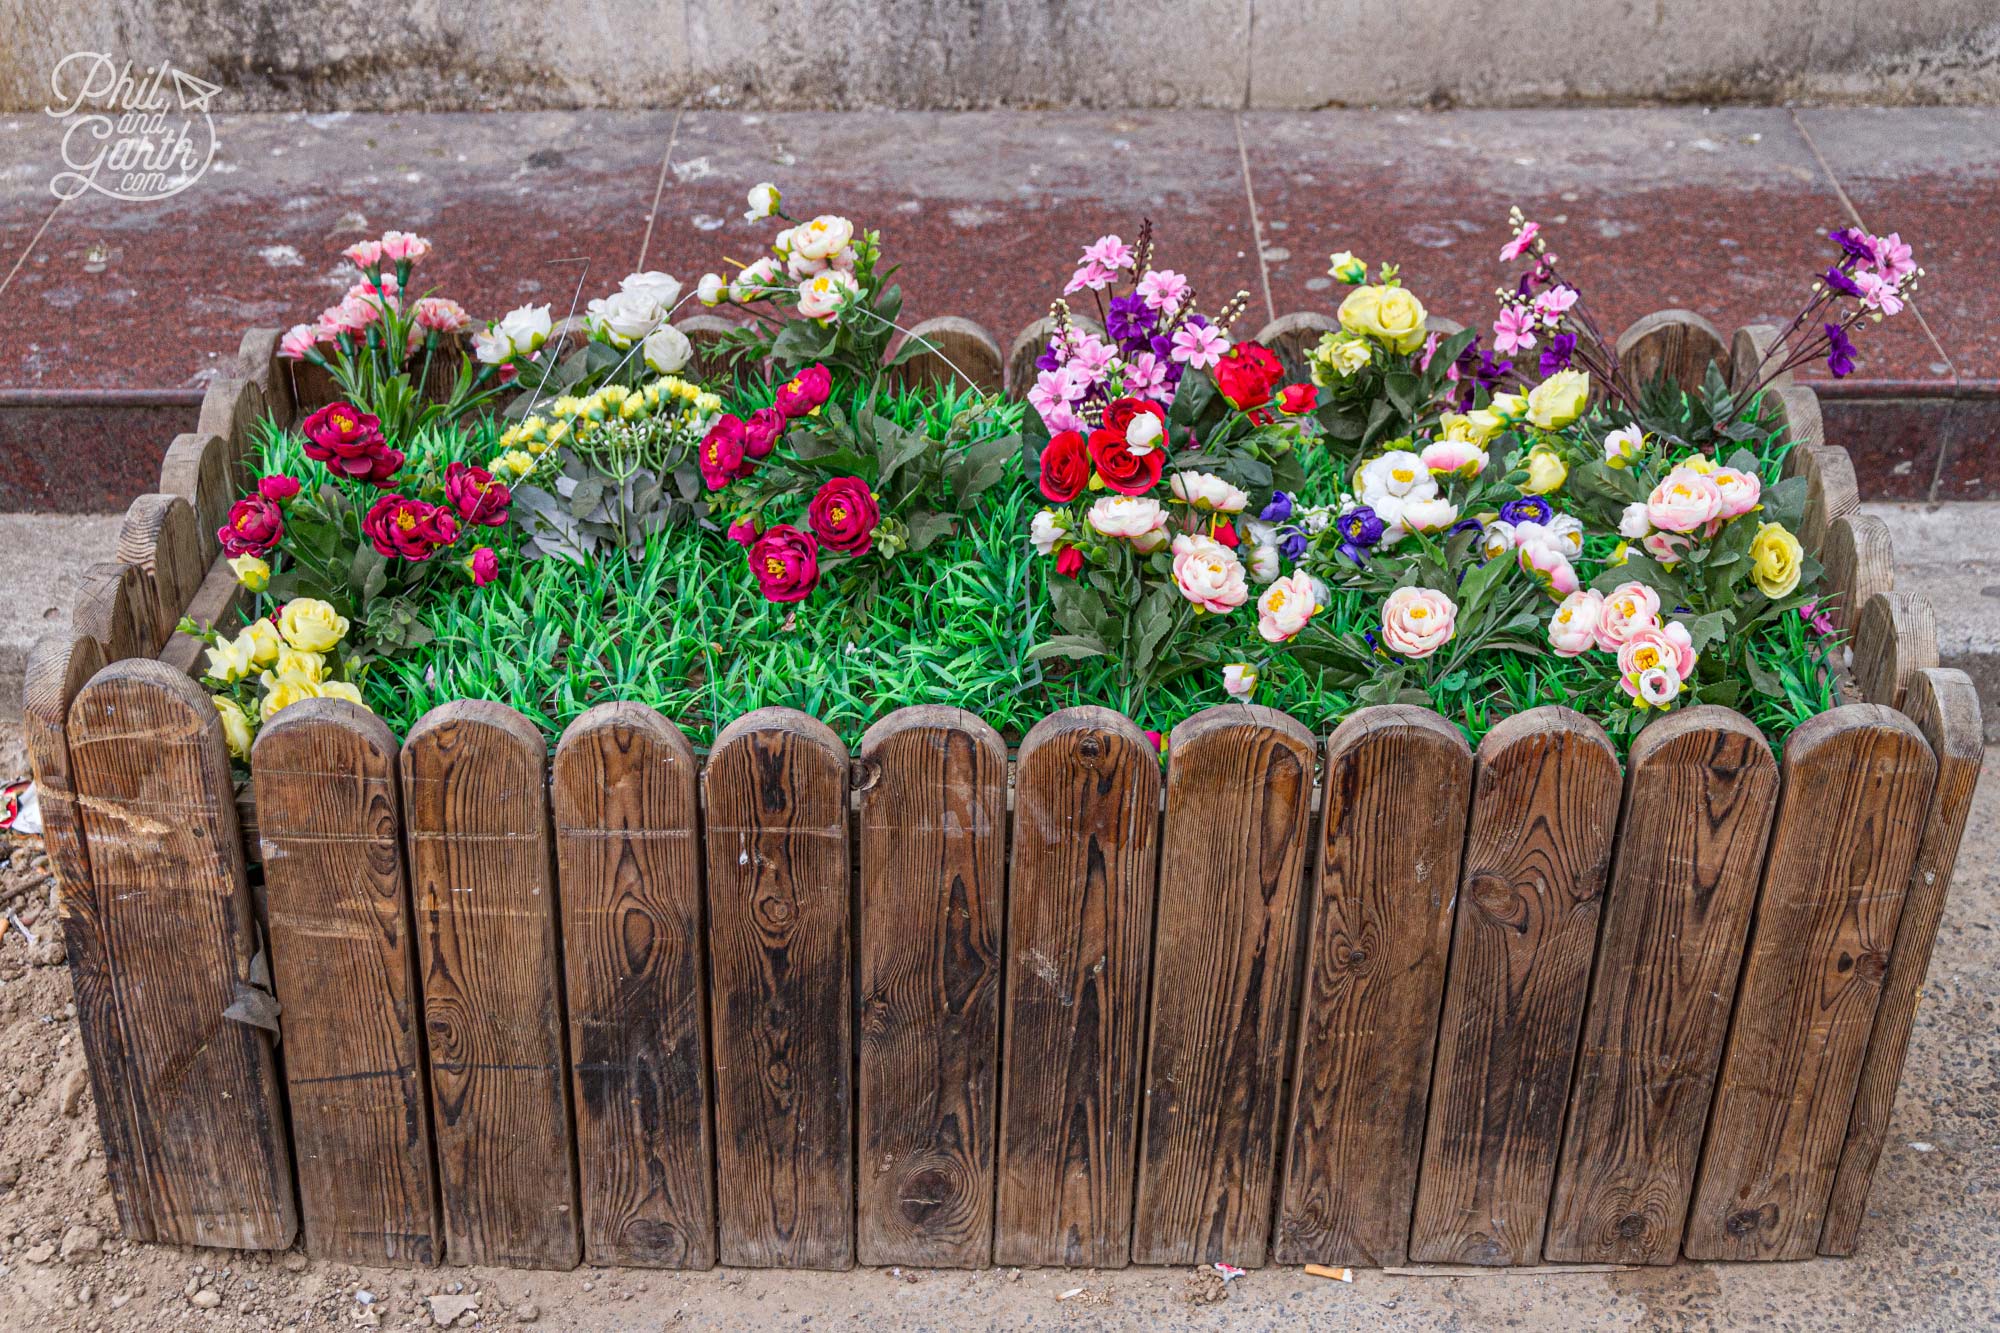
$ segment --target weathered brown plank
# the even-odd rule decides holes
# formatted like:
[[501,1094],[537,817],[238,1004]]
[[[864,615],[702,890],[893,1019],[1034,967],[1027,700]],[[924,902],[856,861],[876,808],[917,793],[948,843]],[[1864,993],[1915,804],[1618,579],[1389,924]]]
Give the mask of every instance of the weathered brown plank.
[[1018,750],[1009,896],[1000,1150],[995,1263],[1120,1267],[1129,1261],[1139,1110],[1144,1009],[1152,928],[1161,778],[1156,750],[1130,721],[1108,709],[1085,707],[1062,710],[1036,724]]
[[1768,744],[1753,723],[1727,708],[1700,706],[1669,713],[1646,728],[1633,744],[1621,827],[1566,1125],[1544,1257],[1550,1261],[1671,1264],[1677,1255],[1778,790],[1777,768]]
[[1309,355],[1324,333],[1338,329],[1338,324],[1331,316],[1319,311],[1300,311],[1277,317],[1266,324],[1254,339],[1276,355],[1284,369],[1287,382],[1310,382]]
[[216,435],[224,440],[229,460],[232,483],[239,491],[247,488],[250,479],[251,429],[263,412],[263,398],[255,383],[239,374],[221,376],[212,381],[204,396],[196,429],[197,433]]
[[1456,916],[1410,1249],[1418,1263],[1528,1264],[1539,1262],[1566,1094],[1582,1015],[1621,786],[1617,760],[1601,728],[1572,710],[1547,705],[1507,719],[1491,730],[1477,751],[1473,800],[1461,881],[1463,902]]
[[136,565],[151,579],[155,639],[147,655],[156,654],[197,591],[208,567],[203,560],[192,507],[179,495],[147,494],[134,498],[120,533],[116,558],[121,562]]
[[260,730],[252,755],[274,981],[283,1010],[285,1066],[306,1249],[317,1258],[360,1264],[430,1264],[442,1258],[420,1024],[422,1020],[409,890],[404,870],[396,739],[379,717],[346,700],[310,699],[285,709]]
[[[1754,324],[1738,327],[1730,338],[1730,369],[1729,382],[1733,395],[1740,400],[1757,385],[1758,368],[1781,332],[1775,325]],[[1788,370],[1775,376],[1767,386],[1767,390],[1790,387],[1794,382],[1793,373]]]
[[222,554],[217,532],[225,522],[234,499],[230,485],[229,460],[225,443],[217,436],[192,433],[177,436],[164,455],[158,491],[183,498],[193,508],[202,569],[206,570]]
[[240,342],[238,356],[244,376],[254,383],[261,396],[265,413],[278,423],[288,425],[292,422],[293,405],[290,398],[290,380],[287,371],[288,363],[277,355],[284,331],[276,328],[253,328],[245,332]]
[[[1044,352],[1055,329],[1054,319],[1046,316],[1031,323],[1020,331],[1010,344],[1006,356],[1006,393],[1014,400],[1025,400],[1028,390],[1034,387],[1038,373],[1034,363]],[[1073,327],[1088,331],[1102,337],[1105,331],[1095,320],[1073,313],[1070,322]]]
[[962,709],[924,706],[900,709],[868,729],[860,745],[859,1256],[862,1264],[981,1268],[991,1262],[1006,835],[1006,747],[994,729]]
[[[214,628],[224,635],[232,635],[240,628],[251,599],[224,557],[217,556],[183,614],[198,625]],[[207,661],[201,641],[191,635],[175,633],[169,636],[159,655],[160,659],[186,674],[195,675],[206,669]]]
[[1132,1257],[1135,1263],[1263,1265],[1267,1250],[1279,1149],[1279,1117],[1294,994],[1300,903],[1309,851],[1314,741],[1308,729],[1281,712],[1256,705],[1230,704],[1209,708],[1179,724],[1172,732],[1156,918],[1154,962]]
[[1951,883],[1984,753],[1978,693],[1962,671],[1927,667],[1914,673],[1904,707],[1923,733],[1939,764],[1869,1039],[1819,1242],[1820,1254],[1852,1254],[1865,1216],[1868,1189],[1885,1137],[1939,923]]
[[1685,1253],[1692,1259],[1791,1259],[1815,1252],[1917,845],[1937,763],[1915,724],[1892,708],[1856,703],[1821,714],[1796,727],[1785,744],[1781,797],[1690,1214]]
[[532,724],[504,704],[456,700],[432,709],[409,731],[401,755],[409,872],[416,917],[446,1256],[454,1263],[566,1268],[578,1263],[580,1246],[547,798],[545,741]]
[[1833,601],[1831,609],[1840,628],[1851,635],[1858,625],[1862,608],[1877,593],[1888,592],[1893,587],[1894,575],[1892,542],[1886,524],[1877,517],[1856,513],[1834,519],[1829,525],[1821,556],[1825,571],[1825,585]]
[[1350,714],[1327,738],[1321,842],[1306,932],[1305,973],[1274,1259],[1284,1264],[1397,1265],[1406,1261],[1438,1022],[1472,786],[1473,754],[1457,730],[1430,709],[1388,704]]
[[154,639],[154,596],[151,578],[135,565],[117,561],[101,561],[89,566],[80,582],[72,623],[75,632],[95,639],[106,662],[153,655],[158,641]]
[[1806,550],[1817,557],[1823,552],[1829,527],[1836,520],[1854,514],[1859,508],[1858,486],[1851,457],[1844,448],[1820,446],[1806,451],[1799,463],[1808,484],[1805,507],[1797,536]]
[[1616,347],[1618,362],[1633,384],[1644,386],[1661,376],[1691,393],[1700,390],[1710,363],[1717,363],[1726,375],[1731,365],[1730,351],[1721,334],[1710,321],[1693,311],[1667,308],[1642,317],[1619,336]]
[[720,1256],[725,1265],[846,1269],[854,1257],[851,943],[852,937],[846,748],[829,728],[794,709],[765,708],[743,716],[718,734],[705,772],[707,861]]
[[155,1238],[155,1205],[148,1176],[137,1157],[140,1141],[130,1089],[131,1067],[120,1023],[105,942],[103,904],[95,891],[82,832],[66,726],[73,698],[104,665],[96,640],[64,632],[44,637],[33,647],[25,667],[23,737],[39,799],[45,845],[58,888],[65,948],[77,1010],[78,1035],[85,1053],[106,1167],[122,1231],[130,1239],[147,1242]]
[[76,796],[111,997],[121,1032],[135,1141],[132,1162],[146,1174],[156,1240],[263,1250],[290,1246],[297,1229],[282,1093],[266,1032],[223,1016],[252,978],[257,944],[222,723],[203,689],[161,663],[137,658],[109,664],[78,692],[67,720]]
[[1894,707],[1902,706],[1908,684],[1916,671],[1939,665],[1935,613],[1929,600],[1912,593],[1884,592],[1873,594],[1861,608],[1853,639],[1852,664],[1854,681],[1862,699]]
[[941,384],[962,388],[967,378],[980,393],[999,393],[1003,378],[1002,352],[995,338],[982,326],[972,320],[956,316],[938,316],[920,322],[910,330],[899,345],[899,351],[927,344],[930,350],[915,352],[895,369],[898,382],[907,387]]
[[614,702],[590,709],[569,726],[555,752],[553,791],[585,1253],[589,1264],[706,1268],[715,1263],[715,1215],[709,1093],[697,765],[681,731],[649,707]]
[[735,322],[713,314],[696,314],[676,321],[675,325],[689,340],[694,354],[685,375],[706,379],[727,379],[728,367],[716,353],[717,346],[723,337],[740,326]]

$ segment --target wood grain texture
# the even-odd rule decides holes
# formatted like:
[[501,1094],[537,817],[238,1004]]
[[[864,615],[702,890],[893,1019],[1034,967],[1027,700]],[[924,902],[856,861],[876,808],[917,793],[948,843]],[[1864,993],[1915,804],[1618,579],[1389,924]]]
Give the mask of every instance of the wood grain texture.
[[1346,718],[1327,738],[1321,837],[1305,932],[1305,972],[1274,1258],[1278,1263],[1384,1266],[1406,1261],[1472,781],[1473,755],[1457,729],[1429,709],[1392,705],[1362,709]]
[[401,761],[409,872],[417,925],[437,1162],[447,1259],[455,1263],[567,1269],[580,1259],[576,1180],[564,1033],[562,978],[548,808],[546,742],[535,727],[511,708],[489,701],[452,701],[425,713],[405,738]]
[[[1738,327],[1730,338],[1729,384],[1734,396],[1741,399],[1755,388],[1759,378],[1758,369],[1769,350],[1777,341],[1780,331],[1776,325],[1755,324]],[[1775,375],[1766,386],[1766,390],[1791,387],[1794,382],[1793,373],[1788,370]]]
[[23,738],[39,800],[45,847],[57,885],[65,948],[77,1012],[78,1035],[84,1050],[104,1158],[121,1229],[130,1240],[149,1241],[155,1238],[155,1208],[149,1180],[138,1158],[137,1110],[130,1094],[131,1066],[119,1019],[104,932],[104,905],[96,894],[83,837],[66,726],[73,698],[104,665],[96,640],[64,632],[43,637],[32,648],[25,667]]
[[1930,602],[1918,594],[1887,592],[1872,595],[1861,608],[1852,643],[1852,668],[1854,680],[1862,700],[1900,708],[1915,672],[1939,665],[1935,614]]
[[202,403],[196,429],[197,433],[216,435],[224,440],[229,461],[232,486],[239,493],[247,489],[250,482],[251,429],[264,410],[263,396],[254,382],[238,374],[220,376],[210,382]]
[[1885,975],[1819,1243],[1820,1254],[1851,1255],[1865,1217],[1868,1189],[1887,1131],[1940,920],[1950,888],[1984,754],[1978,693],[1967,675],[1954,669],[1926,668],[1914,673],[1904,706],[1937,758],[1937,772]]
[[1793,1259],[1811,1256],[1816,1247],[1924,818],[1936,763],[1917,726],[1899,712],[1873,704],[1854,704],[1824,712],[1795,728],[1785,744],[1782,792],[1691,1210],[1684,1252],[1692,1259]]
[[1160,816],[1161,769],[1154,747],[1131,721],[1106,708],[1065,709],[1037,723],[1018,750],[1006,952],[1007,966],[995,1263],[1120,1267],[1129,1262],[1142,1072],[1142,1046]]
[[713,314],[697,314],[676,321],[675,325],[689,340],[694,352],[690,366],[684,373],[690,378],[712,379],[728,377],[728,366],[714,353],[718,343],[726,334],[740,326],[730,320]]
[[1318,311],[1302,311],[1279,316],[1266,324],[1254,339],[1276,355],[1286,372],[1285,381],[1311,383],[1308,356],[1324,334],[1340,327],[1331,316]]
[[403,860],[397,741],[381,720],[357,704],[313,698],[288,707],[259,730],[252,759],[266,891],[273,982],[279,999],[301,1214],[307,1251],[318,1258],[358,1264],[432,1264],[443,1258],[435,1185],[411,902]]
[[[1045,316],[1024,327],[1010,343],[1006,355],[1006,393],[1012,399],[1024,402],[1028,390],[1034,387],[1038,373],[1034,363],[1043,354],[1055,329],[1054,319]],[[1072,326],[1103,338],[1105,329],[1096,321],[1073,313],[1070,320]]]
[[1456,916],[1410,1249],[1414,1262],[1519,1265],[1539,1262],[1564,1106],[1585,999],[1621,789],[1618,762],[1600,727],[1572,710],[1547,705],[1506,719],[1489,732],[1476,754],[1473,800],[1462,873],[1462,907]]
[[158,490],[164,494],[176,495],[187,501],[193,510],[202,568],[206,570],[222,553],[217,531],[226,521],[233,499],[229,479],[229,462],[225,443],[218,436],[190,433],[175,437],[163,458]]
[[135,657],[150,657],[157,650],[153,622],[154,597],[151,578],[134,564],[116,561],[102,561],[89,566],[80,581],[72,623],[75,633],[95,639],[107,663]]
[[1859,507],[1859,492],[1852,459],[1844,448],[1820,446],[1809,450],[1801,464],[1808,484],[1804,511],[1797,536],[1807,552],[1817,556],[1824,552],[1828,529],[1834,521],[1856,513]]
[[1726,375],[1731,365],[1730,349],[1715,326],[1699,314],[1684,309],[1665,309],[1642,317],[1621,334],[1616,344],[1617,361],[1632,383],[1643,387],[1662,377],[1693,393],[1702,387],[1708,366],[1715,362]]
[[859,1141],[858,1231],[862,1264],[981,1268],[991,1263],[1007,817],[1006,745],[992,728],[964,710],[922,705],[898,710],[868,729],[860,744]]
[[134,498],[121,529],[116,559],[138,566],[151,580],[155,640],[147,655],[156,654],[192,600],[205,575],[208,563],[203,560],[192,507],[182,497],[164,494],[147,494]]
[[253,328],[246,331],[239,345],[238,359],[245,377],[254,383],[262,396],[265,413],[280,425],[290,425],[293,419],[289,376],[285,373],[288,363],[277,355],[284,331],[276,328]]
[[297,1231],[283,1096],[266,1032],[222,1016],[251,976],[257,948],[228,757],[219,717],[204,690],[159,662],[132,658],[103,667],[77,694],[67,721],[76,795],[114,1012],[122,1038],[133,1134],[132,1162],[146,1174],[157,1241],[251,1249],[286,1248]]
[[583,713],[565,732],[555,754],[553,794],[585,1256],[589,1264],[707,1269],[715,1263],[715,1214],[709,1092],[697,763],[680,730],[647,706],[610,702]]
[[930,350],[916,352],[893,370],[897,382],[909,388],[940,384],[963,388],[968,377],[979,392],[993,394],[1001,392],[1004,371],[1002,351],[991,333],[973,320],[955,316],[939,316],[924,320],[913,327],[899,343],[899,352],[928,343]]
[[848,753],[831,729],[794,709],[766,708],[742,716],[718,734],[705,772],[707,861],[720,1257],[725,1265],[846,1269],[854,1258],[851,945],[853,936],[848,829]]
[[1667,714],[1644,729],[1631,748],[1624,809],[1559,1163],[1544,1257],[1551,1262],[1672,1263],[1677,1256],[1777,795],[1779,774],[1769,745],[1754,725],[1732,710],[1700,705]]
[[1300,910],[1309,855],[1314,739],[1306,728],[1280,711],[1256,705],[1228,704],[1202,710],[1172,731],[1156,916],[1154,961],[1132,1256],[1134,1263],[1262,1266],[1267,1252],[1297,967]]
[[1876,516],[1854,513],[1831,521],[1820,557],[1825,568],[1825,587],[1834,600],[1831,609],[1839,629],[1852,636],[1859,623],[1861,610],[1875,594],[1891,591],[1894,582],[1893,547],[1887,525]]

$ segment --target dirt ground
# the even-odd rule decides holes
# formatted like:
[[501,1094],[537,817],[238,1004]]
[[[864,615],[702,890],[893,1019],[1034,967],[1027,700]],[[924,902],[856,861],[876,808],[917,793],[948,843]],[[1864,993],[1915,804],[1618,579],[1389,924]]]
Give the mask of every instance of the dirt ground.
[[[2000,934],[2000,785],[1990,755],[1939,943],[1860,1252],[1850,1260],[1768,1265],[1701,1265],[1588,1274],[1397,1277],[1362,1269],[1346,1284],[1287,1269],[1257,1270],[1231,1282],[1186,1270],[783,1273],[731,1269],[689,1274],[586,1268],[563,1274],[481,1269],[365,1270],[305,1258],[128,1244],[119,1235],[103,1165],[44,857],[28,839],[0,847],[0,904],[34,935],[34,944],[11,922],[0,944],[0,1331],[438,1329],[644,1331],[691,1329],[987,1329],[1608,1328],[1680,1329],[1894,1327],[1898,1333],[2000,1327],[1995,1257],[2000,1257]],[[0,734],[0,776],[20,771],[13,737]]]

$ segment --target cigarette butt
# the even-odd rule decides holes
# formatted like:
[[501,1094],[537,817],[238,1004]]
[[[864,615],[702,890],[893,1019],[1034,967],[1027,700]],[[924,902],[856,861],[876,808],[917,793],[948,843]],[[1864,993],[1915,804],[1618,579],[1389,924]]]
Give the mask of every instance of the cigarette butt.
[[1304,1272],[1312,1276],[1349,1283],[1354,1282],[1353,1269],[1346,1267],[1332,1267],[1315,1264],[1304,1265]]

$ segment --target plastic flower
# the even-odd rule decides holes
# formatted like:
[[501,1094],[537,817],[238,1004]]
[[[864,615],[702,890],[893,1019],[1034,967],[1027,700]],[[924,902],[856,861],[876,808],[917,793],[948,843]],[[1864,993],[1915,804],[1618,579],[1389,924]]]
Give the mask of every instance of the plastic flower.
[[1248,599],[1245,568],[1233,551],[1212,539],[1194,534],[1183,534],[1173,539],[1171,568],[1176,585],[1187,600],[1201,610],[1224,615]]
[[1329,276],[1350,286],[1358,286],[1366,283],[1367,265],[1350,251],[1341,251],[1330,255]]
[[1170,488],[1177,499],[1202,512],[1239,513],[1247,506],[1248,496],[1234,485],[1215,475],[1201,472],[1176,472],[1169,479]]
[[412,310],[412,317],[417,327],[429,331],[444,334],[454,334],[471,325],[471,318],[458,302],[442,297],[430,296],[419,299]]
[[1250,341],[1236,344],[1220,357],[1213,371],[1216,386],[1221,395],[1235,407],[1246,410],[1260,407],[1269,402],[1283,375],[1283,368],[1277,357],[1261,344]]
[[1184,275],[1169,269],[1150,270],[1139,278],[1135,291],[1147,307],[1166,316],[1172,316],[1178,312],[1189,290],[1189,281]]
[[862,479],[854,477],[828,479],[817,491],[807,510],[810,526],[822,545],[828,549],[851,555],[865,554],[873,547],[873,532],[881,521],[877,500]]
[[1077,431],[1069,430],[1052,435],[1040,454],[1040,490],[1044,497],[1059,505],[1074,500],[1088,483],[1092,468],[1082,436]]
[[1107,488],[1128,495],[1141,495],[1158,483],[1164,468],[1165,450],[1148,448],[1142,453],[1132,451],[1121,431],[1108,427],[1091,432],[1087,446],[1088,452],[1099,476]]
[[823,322],[830,321],[859,293],[859,285],[851,275],[833,268],[810,277],[799,285],[797,309],[802,317]]
[[1591,381],[1587,372],[1562,369],[1536,385],[1528,394],[1528,417],[1531,423],[1542,430],[1554,431],[1570,424],[1580,417],[1588,401]]
[[1279,392],[1277,401],[1280,411],[1288,415],[1297,416],[1312,412],[1318,405],[1318,392],[1316,386],[1305,384],[1291,384],[1283,387]]
[[248,635],[240,634],[236,638],[228,640],[219,639],[207,649],[208,664],[205,674],[207,678],[222,684],[232,684],[247,677],[253,669],[254,642]]
[[1360,335],[1328,331],[1321,338],[1309,355],[1311,373],[1314,383],[1323,387],[1331,387],[1369,365],[1373,357],[1368,342]]
[[261,592],[268,586],[271,573],[270,564],[255,555],[244,555],[228,560],[229,566],[236,576],[239,584],[251,592]]
[[592,338],[620,350],[626,350],[640,342],[664,321],[666,312],[649,290],[641,289],[630,291],[621,290],[605,297],[592,299],[586,307],[585,324]]
[[[277,621],[270,617],[260,617],[246,625],[237,638],[247,645],[252,663],[260,668],[274,665],[287,644],[287,640],[280,630]],[[307,600],[309,608],[327,607],[326,603]],[[301,630],[302,638],[309,640],[314,637],[309,629]],[[302,609],[300,616],[307,616],[307,611]]]
[[260,495],[251,495],[238,500],[232,506],[225,522],[217,531],[217,538],[225,554],[231,557],[266,555],[278,545],[284,534],[284,522],[281,508],[277,503]]
[[336,647],[346,637],[350,621],[337,613],[328,602],[311,598],[295,598],[285,604],[277,619],[277,631],[290,647],[310,652],[326,653]]
[[1551,616],[1548,626],[1548,637],[1554,654],[1564,657],[1575,657],[1596,646],[1596,630],[1606,602],[1603,595],[1593,590],[1579,589],[1569,593]]
[[747,196],[748,209],[743,215],[744,222],[756,222],[777,214],[783,195],[773,183],[765,182],[752,187]]
[[829,397],[831,384],[829,372],[823,364],[816,364],[797,373],[776,389],[775,406],[790,420],[816,411]]
[[1426,658],[1452,639],[1455,633],[1456,604],[1443,592],[1429,588],[1410,586],[1395,589],[1385,601],[1382,611],[1382,642],[1392,653],[1411,658]]
[[413,264],[418,263],[431,252],[432,244],[427,239],[412,233],[392,230],[385,233],[380,242],[381,256],[391,262]]
[[1567,479],[1568,471],[1566,464],[1553,450],[1538,444],[1530,450],[1524,464],[1528,475],[1521,488],[1532,495],[1545,495],[1559,490]]
[[1257,668],[1251,663],[1238,662],[1226,664],[1223,669],[1223,685],[1226,692],[1233,698],[1246,701],[1254,695],[1259,679]]
[[1539,223],[1528,221],[1521,224],[1510,241],[1504,245],[1499,255],[1500,262],[1506,263],[1514,261],[1529,249],[1539,232]]
[[827,259],[848,245],[854,234],[853,224],[846,218],[828,214],[816,217],[792,230],[789,245],[791,253],[810,259]]
[[1637,632],[1657,625],[1661,603],[1658,593],[1647,585],[1634,581],[1617,586],[1605,599],[1596,629],[1598,646],[1608,651],[1615,651]]
[[1635,425],[1629,425],[1614,430],[1607,434],[1603,442],[1604,460],[1607,466],[1616,469],[1627,468],[1646,448],[1644,433]]
[[302,490],[301,484],[297,478],[287,474],[278,473],[267,475],[259,479],[257,485],[258,494],[268,500],[281,504],[286,503],[295,498]]
[[1357,563],[1364,563],[1364,553],[1382,541],[1388,526],[1370,505],[1363,504],[1350,509],[1335,520],[1334,525],[1342,540],[1339,549],[1340,554]]
[[512,495],[508,486],[498,480],[486,469],[461,462],[448,465],[445,480],[446,496],[465,523],[480,526],[502,526],[507,522]]
[[693,350],[691,342],[681,330],[670,324],[663,323],[646,336],[642,343],[642,356],[649,368],[661,374],[670,374],[684,368],[692,358]]
[[1286,642],[1302,631],[1319,609],[1316,587],[1305,570],[1295,570],[1291,575],[1274,580],[1260,596],[1257,603],[1260,636],[1272,643]]
[[1701,528],[1719,515],[1723,503],[1721,491],[1712,477],[1683,464],[1670,472],[1649,495],[1647,502],[1647,518],[1654,528],[1673,533],[1686,533]]
[[765,599],[780,604],[799,601],[810,595],[819,580],[818,543],[813,535],[789,525],[778,524],[765,531],[749,548],[746,559]]
[[466,567],[475,587],[483,587],[497,579],[499,572],[498,554],[489,546],[480,546],[473,551],[466,561]]
[[1172,337],[1171,356],[1174,361],[1200,370],[1215,366],[1229,347],[1229,343],[1222,333],[1206,323],[1197,325],[1190,320],[1178,326]]
[[1796,589],[1802,574],[1803,550],[1800,541],[1788,530],[1778,523],[1763,523],[1759,527],[1748,552],[1752,563],[1752,580],[1761,592],[1772,599],[1783,598]]
[[1395,352],[1406,354],[1414,352],[1423,344],[1427,313],[1421,301],[1405,288],[1386,286],[1360,286],[1349,293],[1338,308],[1337,317],[1341,327],[1349,332],[1379,341]]
[[290,328],[281,338],[277,355],[285,359],[299,360],[314,356],[319,338],[314,326],[307,324],[298,324]]
[[1066,540],[1070,534],[1065,515],[1054,510],[1045,508],[1037,512],[1031,523],[1030,542],[1039,555],[1048,556],[1054,553],[1057,546]]
[[1855,347],[1842,325],[1828,322],[1823,325],[1828,341],[1827,365],[1832,375],[1838,379],[1851,374],[1855,366]]
[[1709,474],[1722,497],[1718,517],[1725,520],[1737,517],[1750,512],[1758,506],[1761,495],[1761,481],[1756,475],[1725,466]]
[[697,284],[697,297],[704,306],[715,307],[728,298],[729,285],[726,279],[719,273],[710,272],[702,275]]
[[[1094,502],[1087,514],[1086,521],[1093,530],[1106,537],[1130,540],[1139,545],[1147,538],[1165,527],[1167,520],[1166,510],[1158,501],[1146,496],[1111,495],[1103,497]],[[1157,544],[1156,540],[1141,549],[1150,549]]]
[[1486,451],[1470,441],[1454,439],[1446,439],[1431,443],[1423,449],[1420,457],[1424,465],[1434,476],[1455,475],[1469,480],[1478,477],[1486,467],[1489,457]]
[[1509,306],[1501,311],[1493,325],[1494,351],[1499,354],[1532,348],[1536,343],[1535,331],[1536,321],[1532,313],[1524,308]]
[[1564,597],[1579,590],[1580,582],[1573,566],[1561,549],[1546,540],[1517,541],[1516,549],[1518,562],[1523,571],[1536,578],[1548,592],[1557,597]]
[[375,550],[383,556],[418,562],[426,561],[440,548],[452,544],[458,536],[458,521],[441,506],[393,493],[379,497],[363,519],[362,528]]
[[211,695],[211,700],[221,721],[225,741],[230,754],[240,760],[248,762],[254,737],[247,715],[236,701],[223,695]]

